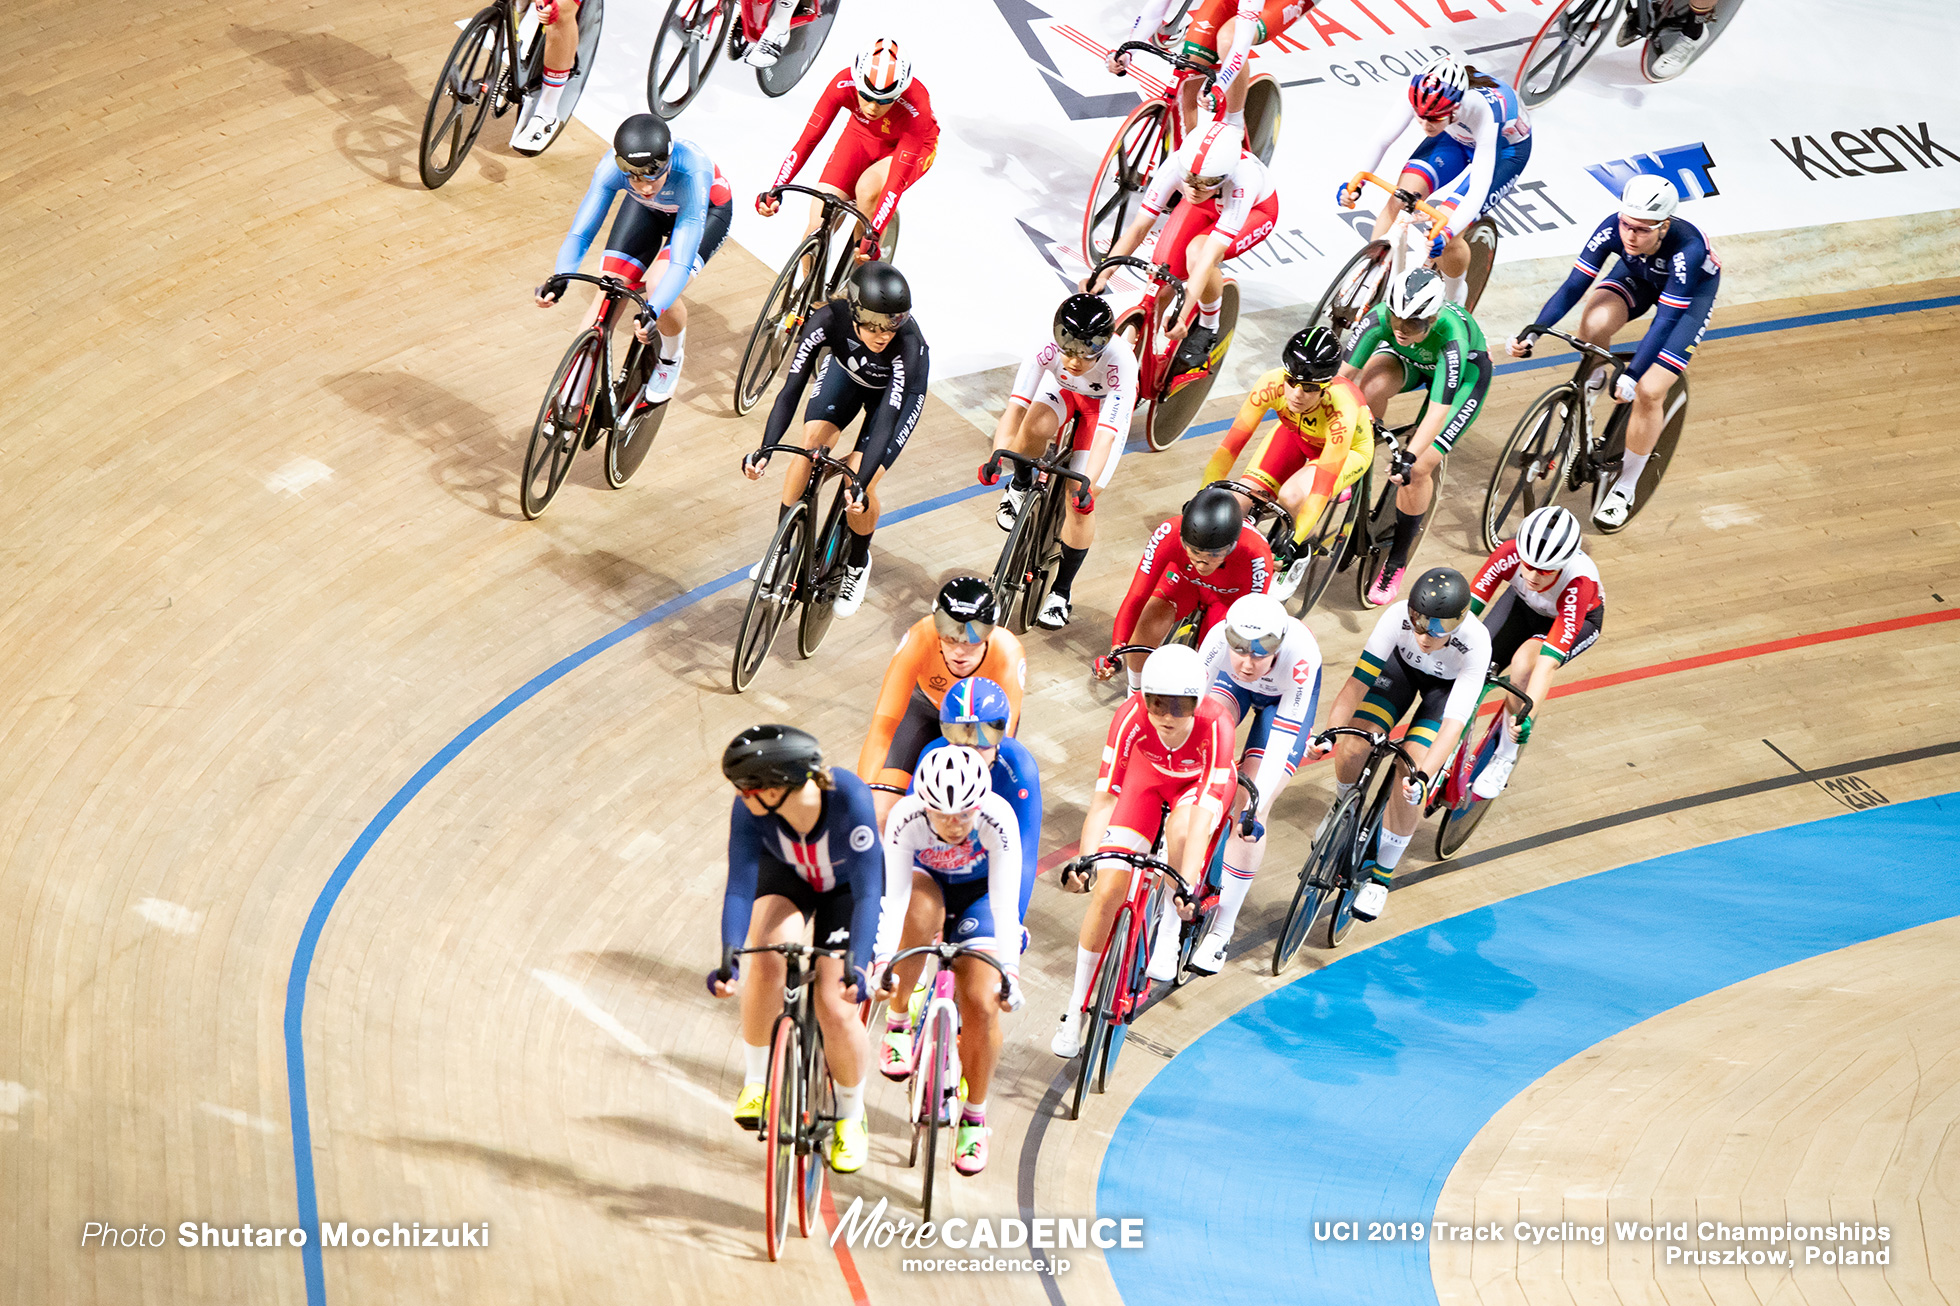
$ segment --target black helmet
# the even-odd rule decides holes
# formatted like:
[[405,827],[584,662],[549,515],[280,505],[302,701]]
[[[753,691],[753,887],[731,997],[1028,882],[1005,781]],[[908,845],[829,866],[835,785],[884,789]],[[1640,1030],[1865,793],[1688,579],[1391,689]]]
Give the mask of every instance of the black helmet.
[[1230,491],[1215,487],[1206,487],[1184,505],[1180,529],[1180,537],[1187,550],[1209,553],[1228,552],[1238,542],[1244,521],[1244,512],[1237,497]]
[[897,330],[909,318],[912,301],[909,286],[901,272],[888,262],[871,260],[855,269],[848,283],[848,295],[854,322],[878,330]]
[[1330,327],[1319,326],[1303,329],[1290,338],[1282,351],[1281,362],[1288,379],[1297,385],[1323,384],[1335,376],[1343,359],[1337,336]]
[[1408,610],[1410,621],[1418,633],[1438,637],[1454,632],[1467,613],[1472,596],[1469,584],[1461,573],[1449,567],[1437,567],[1427,571],[1418,578],[1409,593]]
[[807,732],[791,726],[768,724],[752,727],[738,734],[723,751],[722,768],[724,776],[739,789],[795,787],[823,770],[823,762],[818,741]]
[[1065,354],[1098,356],[1111,339],[1114,328],[1114,314],[1108,303],[1099,296],[1085,293],[1077,293],[1066,298],[1057,309],[1053,322],[1053,339]]
[[971,644],[986,642],[998,621],[997,601],[989,581],[977,576],[959,576],[948,581],[940,590],[934,605],[934,622],[937,632],[943,637]]
[[672,146],[671,134],[666,123],[650,112],[628,116],[615,132],[614,145],[616,163],[622,171],[634,176],[651,177],[664,173],[669,165]]

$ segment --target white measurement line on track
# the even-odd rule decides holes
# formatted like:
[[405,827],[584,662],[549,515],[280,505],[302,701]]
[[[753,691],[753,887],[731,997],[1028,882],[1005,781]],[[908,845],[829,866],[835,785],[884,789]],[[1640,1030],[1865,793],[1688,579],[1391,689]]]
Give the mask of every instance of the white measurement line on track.
[[147,922],[166,931],[182,935],[194,934],[201,923],[204,914],[181,905],[157,898],[144,898],[132,908]]
[[333,469],[313,458],[302,456],[289,461],[266,479],[265,484],[268,490],[278,493],[297,494],[308,487],[331,478],[334,474]]
[[282,1126],[272,1121],[249,1114],[241,1110],[210,1102],[200,1102],[199,1109],[208,1114],[239,1127],[252,1129],[265,1134],[276,1134],[282,1132]]
[[576,981],[548,969],[534,968],[530,973],[554,995],[637,1057],[653,1066],[668,1080],[685,1092],[713,1105],[719,1110],[726,1106],[719,1098],[661,1062],[655,1050],[592,999]]

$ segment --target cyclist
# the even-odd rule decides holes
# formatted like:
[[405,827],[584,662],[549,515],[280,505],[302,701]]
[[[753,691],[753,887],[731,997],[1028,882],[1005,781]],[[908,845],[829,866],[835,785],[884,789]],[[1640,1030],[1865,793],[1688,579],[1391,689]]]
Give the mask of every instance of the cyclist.
[[[1596,642],[1603,626],[1604,608],[1603,587],[1594,561],[1584,552],[1580,522],[1569,510],[1552,504],[1527,514],[1517,534],[1489,556],[1472,581],[1472,610],[1490,632],[1492,666],[1504,666],[1512,683],[1521,685],[1541,712],[1556,672]],[[1506,706],[1510,726],[1499,737],[1497,750],[1478,776],[1472,790],[1477,797],[1491,799],[1500,794],[1513,769],[1519,744],[1528,737],[1537,715],[1515,720],[1515,709]],[[1508,580],[1508,591],[1493,604],[1491,599]]]
[[[1177,192],[1183,199],[1166,222],[1156,244],[1154,257],[1191,288],[1190,303],[1164,334],[1170,340],[1181,341],[1172,364],[1173,391],[1209,368],[1220,322],[1224,283],[1222,264],[1260,244],[1275,227],[1280,203],[1274,182],[1262,162],[1244,150],[1243,127],[1218,121],[1190,135],[1156,168],[1142,197],[1140,215],[1112,242],[1111,256],[1132,254],[1142,244]],[[1113,272],[1113,268],[1081,286],[1084,291],[1098,292]],[[1169,290],[1161,287],[1157,294],[1160,309],[1168,298]]]
[[[707,153],[690,141],[672,141],[667,125],[653,114],[629,116],[615,132],[613,154],[600,160],[557,256],[554,274],[576,272],[619,192],[624,190],[633,203],[622,204],[607,241],[602,270],[640,291],[650,270],[657,278],[646,304],[656,317],[657,337],[654,366],[638,405],[667,403],[675,391],[683,362],[687,312],[680,293],[723,244],[732,220],[730,188]],[[597,290],[579,331],[597,323],[606,298]],[[533,296],[538,307],[551,308],[558,299],[541,289]],[[655,343],[648,327],[635,324],[635,334],[642,343]]]
[[[920,762],[938,750],[955,746],[971,748],[989,765],[992,791],[1006,800],[1015,813],[1023,859],[1020,886],[1019,918],[1024,922],[1037,876],[1043,811],[1039,769],[1029,748],[1007,732],[1014,719],[1014,705],[1004,689],[992,679],[976,676],[959,680],[948,690],[940,706],[941,738],[928,742],[920,754]],[[1028,936],[1024,926],[1021,950],[1027,948]]]
[[[1196,650],[1176,644],[1154,650],[1143,668],[1141,692],[1131,694],[1114,716],[1107,735],[1094,795],[1084,816],[1080,849],[1149,852],[1161,827],[1165,842],[1164,860],[1195,886],[1203,877],[1212,836],[1231,797],[1233,732],[1224,701],[1208,695],[1204,666]],[[1071,862],[1059,877],[1060,887],[1071,892],[1094,892],[1080,928],[1072,994],[1051,1047],[1057,1057],[1079,1054],[1083,1011],[1105,940],[1131,880],[1119,872],[1098,878],[1094,864],[1079,875]],[[1174,978],[1177,940],[1176,914],[1168,909],[1157,924],[1147,972],[1152,979]]]
[[[1464,302],[1470,251],[1460,232],[1488,211],[1514,186],[1529,159],[1532,147],[1530,118],[1515,88],[1445,54],[1411,77],[1407,107],[1399,107],[1380,125],[1371,170],[1380,173],[1389,150],[1413,121],[1419,121],[1426,140],[1408,157],[1397,185],[1450,212],[1447,226],[1431,233],[1430,258],[1445,278],[1451,301]],[[1377,218],[1371,239],[1381,239],[1405,206],[1391,195]],[[1360,193],[1344,181],[1336,191],[1341,208],[1352,208]]]
[[[1147,543],[1115,619],[1111,649],[1126,644],[1158,644],[1171,634],[1181,615],[1198,611],[1196,638],[1200,641],[1239,596],[1268,591],[1272,574],[1272,551],[1258,532],[1246,525],[1239,498],[1223,488],[1206,488],[1187,502],[1181,514],[1160,525]],[[1125,654],[1131,692],[1136,692],[1145,654]],[[1107,680],[1116,673],[1114,654],[1096,659],[1096,678]]]
[[[877,258],[882,234],[895,213],[902,193],[928,170],[934,161],[939,130],[926,88],[913,77],[911,63],[893,39],[879,38],[858,55],[851,68],[839,71],[816,104],[802,132],[779,168],[773,187],[792,182],[837,115],[848,111],[848,120],[815,188],[851,200],[871,219],[871,232],[863,237],[856,255],[861,261]],[[758,196],[755,209],[764,217],[774,215],[781,199],[773,188]],[[823,204],[813,199],[807,233],[816,231],[823,218]]]
[[[1261,486],[1294,516],[1293,550],[1305,544],[1332,495],[1359,480],[1373,461],[1373,418],[1363,394],[1350,380],[1337,376],[1343,358],[1335,331],[1325,326],[1297,331],[1282,350],[1281,366],[1261,376],[1203,471],[1203,485],[1226,478],[1251,435],[1270,414],[1279,420],[1259,445],[1246,472],[1246,480]],[[1282,572],[1272,591],[1281,598],[1291,597],[1304,578],[1310,558],[1275,558]]]
[[1367,601],[1377,606],[1394,600],[1435,489],[1435,470],[1479,414],[1494,373],[1481,329],[1461,305],[1447,299],[1440,275],[1419,266],[1391,283],[1385,300],[1360,320],[1358,335],[1340,375],[1357,379],[1377,422],[1396,393],[1427,389],[1427,409],[1408,447],[1417,453],[1401,455],[1390,479],[1398,485],[1395,532],[1388,559],[1370,590]]
[[1192,958],[1192,968],[1213,975],[1221,968],[1241,908],[1264,856],[1266,828],[1274,802],[1292,777],[1305,751],[1317,705],[1323,659],[1315,639],[1305,624],[1289,615],[1275,596],[1254,593],[1235,600],[1223,621],[1212,629],[1200,649],[1211,697],[1224,703],[1233,731],[1250,714],[1252,722],[1238,766],[1256,786],[1259,802],[1249,839],[1233,824],[1225,844],[1219,915]]
[[[1625,184],[1618,213],[1602,220],[1584,246],[1568,278],[1540,310],[1534,325],[1553,326],[1585,295],[1586,301],[1576,335],[1604,348],[1627,322],[1658,306],[1654,319],[1614,387],[1614,402],[1633,404],[1627,425],[1625,454],[1616,480],[1593,519],[1607,528],[1623,527],[1630,513],[1640,477],[1664,427],[1666,395],[1687,366],[1706,329],[1720,285],[1721,267],[1705,234],[1674,214],[1680,199],[1676,186],[1667,179],[1639,173]],[[1586,295],[1609,255],[1619,255],[1619,264]],[[1514,337],[1505,348],[1514,357],[1528,357],[1531,347]],[[1589,400],[1606,381],[1603,364],[1588,381]]]
[[[1001,1044],[999,1013],[1018,1011],[1023,1003],[1019,979],[1022,928],[1018,912],[1023,861],[1015,813],[1005,799],[991,790],[988,764],[972,749],[955,746],[937,750],[920,762],[916,791],[897,801],[885,829],[884,846],[888,876],[909,881],[910,903],[902,917],[885,921],[880,957],[923,945],[942,935],[946,941],[980,947],[998,959],[1008,976],[1010,996],[1001,998],[996,970],[975,958],[961,957],[953,963],[960,1020],[959,1046],[964,1100],[954,1141],[954,1169],[963,1176],[980,1174],[988,1160],[987,1099]],[[887,1078],[905,1079],[912,1061],[909,1031],[888,1027],[880,1065]],[[925,959],[917,956],[897,967],[888,1001],[889,1011],[906,1014]],[[891,935],[898,935],[896,947],[885,946]]]
[[[1254,47],[1279,37],[1314,4],[1314,0],[1200,0],[1183,35],[1182,55],[1215,68],[1214,87],[1225,99],[1220,121],[1242,126],[1248,79],[1240,79]],[[1164,43],[1162,29],[1176,0],[1146,0],[1125,41],[1148,40]],[[1182,77],[1178,105],[1186,133],[1194,129],[1199,95],[1199,78]],[[1111,56],[1105,61],[1110,73],[1125,75],[1131,56]]]
[[[1405,737],[1413,744],[1417,765],[1412,775],[1398,759],[1394,764],[1403,781],[1387,806],[1375,851],[1360,869],[1364,881],[1351,910],[1356,919],[1372,922],[1382,914],[1394,871],[1420,821],[1428,789],[1450,757],[1480,697],[1491,658],[1490,634],[1470,610],[1470,584],[1454,569],[1439,566],[1420,575],[1408,599],[1384,609],[1329,714],[1328,727],[1361,723],[1387,734],[1413,706],[1415,715]],[[1342,737],[1336,750],[1323,734],[1309,744],[1307,759],[1316,761],[1335,750],[1336,792],[1331,812],[1358,780],[1370,748],[1354,737]]]
[[[1004,687],[1009,702],[1008,731],[1015,727],[1026,676],[1026,662],[1022,644],[1012,632],[998,627],[997,603],[989,582],[976,576],[957,576],[945,583],[939,591],[931,615],[916,622],[900,642],[885,673],[872,719],[859,755],[857,771],[860,778],[903,788],[911,778],[918,759],[929,741],[941,737],[941,709],[947,693],[957,680],[980,675]],[[894,795],[880,790],[874,794],[881,828],[897,799]]]
[[[812,926],[817,946],[850,950],[849,970],[837,958],[817,958],[815,1006],[839,1111],[827,1157],[832,1168],[847,1174],[862,1167],[869,1148],[862,1101],[869,1046],[855,1006],[874,991],[873,964],[881,917],[896,920],[904,914],[910,881],[889,876],[878,843],[870,793],[861,780],[843,768],[825,768],[815,737],[795,727],[762,724],[739,733],[723,751],[722,772],[739,793],[731,812],[728,879],[722,912],[721,939],[725,948],[797,941]],[[710,971],[707,987],[716,998],[740,994],[745,1079],[733,1115],[742,1128],[757,1129],[763,1114],[770,1032],[786,979],[786,962],[780,954],[762,953],[738,959],[734,977],[725,981]]]
[[[760,479],[772,446],[782,442],[814,369],[818,385],[804,412],[803,447],[832,447],[844,427],[861,413],[865,417],[852,453],[845,458],[862,479],[863,496],[848,504],[846,574],[833,610],[841,618],[856,613],[868,589],[871,538],[879,519],[878,484],[902,452],[922,413],[928,386],[929,354],[924,334],[911,313],[911,293],[903,274],[887,262],[868,262],[854,269],[845,298],[822,305],[803,326],[788,373],[767,422],[763,448],[743,459],[742,470],[750,480]],[[786,469],[779,518],[800,500],[810,475],[810,462],[799,457]],[[817,368],[817,355],[829,351]]]
[[578,62],[579,31],[578,26],[579,0],[535,0],[534,7],[544,31],[542,89],[532,115],[519,124],[510,142],[514,149],[540,151],[550,143],[559,125],[562,95]]
[[[1051,340],[1037,347],[1021,364],[1006,410],[998,421],[992,445],[1030,457],[1040,456],[1063,427],[1072,423],[1068,467],[1089,479],[1089,505],[1085,510],[1069,493],[1061,536],[1062,555],[1054,584],[1036,620],[1044,630],[1066,627],[1072,614],[1072,584],[1095,538],[1094,500],[1112,478],[1128,434],[1137,394],[1137,362],[1127,343],[1114,337],[1114,313],[1102,297],[1077,292],[1063,301],[1053,319]],[[1031,469],[1017,464],[995,515],[1002,530],[1011,530],[1033,482]],[[982,484],[991,484],[984,462],[979,472]]]

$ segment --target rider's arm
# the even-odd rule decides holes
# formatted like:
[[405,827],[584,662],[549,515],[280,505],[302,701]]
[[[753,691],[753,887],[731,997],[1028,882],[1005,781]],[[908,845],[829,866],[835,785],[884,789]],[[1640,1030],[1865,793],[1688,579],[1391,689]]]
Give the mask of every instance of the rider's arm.
[[1165,569],[1172,553],[1182,551],[1175,538],[1180,527],[1181,517],[1169,519],[1154,532],[1147,543],[1115,619],[1112,636],[1112,647],[1129,642],[1145,604],[1154,591],[1159,573]]
[[860,465],[864,481],[868,484],[887,460],[887,449],[895,442],[901,451],[922,416],[929,378],[929,350],[916,321],[906,323],[887,350],[893,357],[891,378],[883,395],[864,417]]
[[1514,576],[1520,561],[1515,539],[1507,540],[1491,553],[1479,569],[1471,583],[1471,610],[1473,615],[1481,617],[1502,586]]
[[1282,664],[1291,656],[1290,688],[1275,707],[1265,751],[1254,779],[1260,798],[1260,819],[1270,812],[1274,800],[1291,776],[1291,755],[1299,735],[1312,729],[1318,698],[1322,669],[1319,648],[1303,624],[1290,632],[1281,651]]
[[1016,636],[1004,626],[997,626],[989,636],[988,649],[975,675],[992,680],[1001,686],[1010,702],[1009,735],[1017,730],[1026,677],[1026,661],[1024,647]]
[[1378,124],[1373,142],[1372,155],[1374,161],[1368,170],[1380,174],[1389,150],[1415,120],[1414,110],[1405,96],[1398,96],[1396,105]]
[[1050,341],[1045,341],[1024,357],[1017,371],[1006,408],[997,424],[992,447],[999,449],[1016,433],[1045,375],[1051,372],[1060,350]]
[[[1555,664],[1562,664],[1569,656],[1592,611],[1603,606],[1603,596],[1596,580],[1589,576],[1580,575],[1572,578],[1561,593],[1557,603],[1557,614],[1541,645],[1541,659],[1549,659]],[[1538,673],[1534,668],[1534,680]]]
[[1201,487],[1228,477],[1248,441],[1269,414],[1277,395],[1278,382],[1262,378],[1260,383],[1247,396],[1233,422],[1206,465],[1200,483]]
[[1016,817],[1022,855],[1019,910],[1024,923],[1038,871],[1043,814],[1042,792],[1038,767],[1031,752],[1017,739],[1010,737],[1001,742],[992,774],[995,792],[1005,796]]
[[701,151],[684,141],[675,147],[673,167],[681,170],[682,193],[671,236],[667,245],[667,267],[658,284],[647,297],[649,306],[657,316],[672,306],[693,274],[706,224],[715,167]]
[[560,248],[553,271],[559,274],[576,272],[591,244],[601,228],[616,196],[625,185],[625,178],[614,162],[611,154],[607,153],[596,166],[587,191],[574,215],[571,226]]
[[999,959],[1011,975],[1019,975],[1022,854],[1016,815],[1003,797],[991,793],[983,802],[977,822],[981,845],[988,855],[988,893],[995,920],[995,936],[1001,947]]
[[[842,768],[832,768],[836,787],[831,802],[840,805],[844,850],[833,837],[830,846],[833,858],[841,851],[847,860],[846,875],[851,888],[850,965],[853,976],[869,976],[875,957],[891,955],[878,950],[888,940],[895,950],[897,931],[903,921],[911,888],[911,874],[891,875],[879,837],[871,790]],[[859,1000],[869,996],[871,983],[860,986]]]
[[[1655,360],[1679,321],[1705,286],[1715,275],[1705,242],[1697,234],[1684,241],[1668,258],[1669,275],[1657,301],[1654,319],[1635,351],[1626,373],[1638,382]],[[1687,360],[1681,359],[1678,364],[1685,366]]]
[[914,688],[920,683],[923,670],[939,657],[932,619],[926,618],[914,624],[898,645],[884,675],[879,695],[856,768],[861,780],[876,780],[882,771],[897,728],[904,717]]
[[874,952],[880,971],[899,950],[915,864],[917,824],[922,823],[923,801],[913,793],[897,799],[888,815],[881,842],[884,871],[884,892],[894,896],[895,885],[903,884],[907,892],[894,911],[881,908]]
[[1342,379],[1352,380],[1384,341],[1393,343],[1393,335],[1389,324],[1386,304],[1379,304],[1361,319],[1359,332],[1346,360],[1340,368],[1339,375]]
[[780,186],[792,181],[809,155],[825,134],[837,113],[849,110],[856,92],[848,69],[832,81],[813,109],[801,133],[778,170],[773,185]]
[[1608,258],[1619,252],[1618,229],[1618,214],[1613,214],[1604,220],[1584,244],[1572,270],[1535,317],[1533,325],[1550,326],[1561,320],[1579,301],[1596,278]]
[[728,874],[721,919],[721,938],[724,948],[743,946],[746,940],[758,881],[764,822],[750,813],[741,799],[733,801],[727,855]]
[[1138,369],[1127,345],[1119,338],[1113,338],[1096,366],[1107,368],[1114,379],[1099,406],[1097,424],[1085,473],[1092,486],[1100,480],[1109,457],[1127,441],[1138,393]]
[[[1210,817],[1206,827],[1207,834],[1230,807],[1236,790],[1236,774],[1233,726],[1229,717],[1221,711],[1201,711],[1197,728],[1205,732],[1202,749],[1204,769],[1197,783],[1202,787],[1196,805]],[[1207,839],[1198,839],[1196,870],[1202,872]],[[1187,865],[1191,850],[1187,844]]]
[[1131,694],[1118,708],[1107,731],[1092,799],[1085,813],[1078,851],[1083,854],[1093,853],[1103,846],[1109,822],[1122,789],[1124,774],[1138,729],[1149,727],[1138,720],[1142,710],[1141,694]]
[[1466,227],[1481,215],[1491,187],[1499,148],[1499,127],[1496,111],[1490,99],[1480,91],[1473,91],[1465,97],[1457,116],[1457,123],[1470,127],[1475,138],[1468,191],[1449,219],[1454,230]]
[[830,343],[833,334],[849,329],[845,316],[847,311],[832,303],[824,306],[810,317],[800,336],[781,390],[772,408],[765,429],[763,447],[779,444],[789,430],[820,351]]
[[1313,529],[1339,481],[1351,450],[1373,442],[1372,417],[1364,402],[1350,384],[1343,384],[1337,380],[1325,389],[1322,449],[1312,465],[1313,477],[1311,486],[1295,518],[1295,541],[1303,544]]
[[1349,679],[1343,686],[1327,722],[1329,726],[1349,726],[1354,712],[1368,692],[1372,689],[1383,667],[1394,653],[1406,610],[1406,602],[1401,602],[1390,606],[1383,611],[1357,659]]
[[898,144],[891,157],[885,188],[871,216],[872,231],[881,235],[895,212],[901,195],[917,178],[936,150],[939,128],[924,85],[915,80],[892,110],[892,115],[908,115],[905,126],[901,128]]
[[1127,40],[1136,41],[1153,41],[1164,24],[1165,19],[1175,0],[1145,0],[1131,27]]

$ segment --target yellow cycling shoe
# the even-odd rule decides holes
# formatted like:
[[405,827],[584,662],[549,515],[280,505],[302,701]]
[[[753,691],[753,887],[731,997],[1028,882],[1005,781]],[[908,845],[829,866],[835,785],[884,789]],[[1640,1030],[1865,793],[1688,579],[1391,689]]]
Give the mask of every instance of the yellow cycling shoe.
[[838,1173],[854,1173],[861,1169],[868,1157],[868,1131],[865,1119],[861,1118],[836,1121],[828,1158],[830,1167]]
[[734,1121],[742,1128],[753,1131],[759,1129],[766,1107],[766,1089],[763,1083],[743,1085],[733,1112]]

